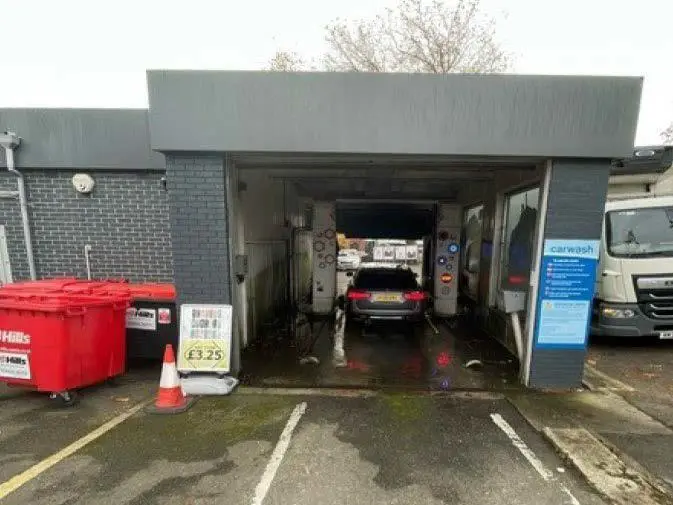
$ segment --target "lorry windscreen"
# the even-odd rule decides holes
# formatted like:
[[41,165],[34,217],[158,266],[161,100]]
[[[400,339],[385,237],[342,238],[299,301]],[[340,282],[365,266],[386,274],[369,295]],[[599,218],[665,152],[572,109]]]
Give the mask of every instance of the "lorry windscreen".
[[642,257],[673,256],[673,207],[660,207],[656,208],[646,208],[608,211],[606,222],[606,235],[609,255],[616,257]]

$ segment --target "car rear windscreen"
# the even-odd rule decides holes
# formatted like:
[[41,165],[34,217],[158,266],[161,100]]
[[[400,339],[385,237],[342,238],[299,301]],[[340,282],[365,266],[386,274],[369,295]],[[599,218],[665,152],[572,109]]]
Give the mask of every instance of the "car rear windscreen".
[[413,273],[407,270],[382,269],[380,270],[364,270],[359,273],[355,281],[355,287],[360,289],[375,290],[413,290],[419,288]]

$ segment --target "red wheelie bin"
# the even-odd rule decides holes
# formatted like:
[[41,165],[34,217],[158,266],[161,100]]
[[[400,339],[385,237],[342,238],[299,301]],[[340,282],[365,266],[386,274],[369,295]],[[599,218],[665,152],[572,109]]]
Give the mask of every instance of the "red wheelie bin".
[[14,295],[5,291],[0,298],[0,380],[11,386],[28,388],[49,394],[51,398],[68,406],[77,400],[76,390],[101,382],[125,373],[125,312],[130,303],[127,295],[90,296],[61,294],[36,294],[18,292]]
[[135,284],[111,280],[113,281],[80,281],[67,284],[63,288],[63,292],[97,295],[112,295],[125,294],[131,298],[131,307],[127,310],[126,323],[127,359],[156,360],[162,360],[167,343],[177,348],[178,333],[177,324],[176,297],[175,287],[171,284],[163,283],[151,283]]

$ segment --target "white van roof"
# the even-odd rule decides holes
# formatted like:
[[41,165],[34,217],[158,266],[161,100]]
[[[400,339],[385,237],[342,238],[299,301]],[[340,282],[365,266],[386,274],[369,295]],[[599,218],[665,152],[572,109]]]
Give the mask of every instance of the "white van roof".
[[606,211],[623,210],[642,208],[667,207],[668,206],[673,207],[673,196],[661,196],[657,197],[648,197],[619,200],[614,200],[606,202]]

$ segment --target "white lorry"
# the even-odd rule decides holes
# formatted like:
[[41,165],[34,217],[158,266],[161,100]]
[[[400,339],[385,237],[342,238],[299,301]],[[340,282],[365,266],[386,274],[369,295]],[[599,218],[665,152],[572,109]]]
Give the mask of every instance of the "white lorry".
[[662,339],[673,339],[673,167],[673,146],[660,147],[636,148],[633,157],[625,160],[615,166],[611,175],[605,212],[595,299],[591,324],[592,334],[620,337],[650,337]]

